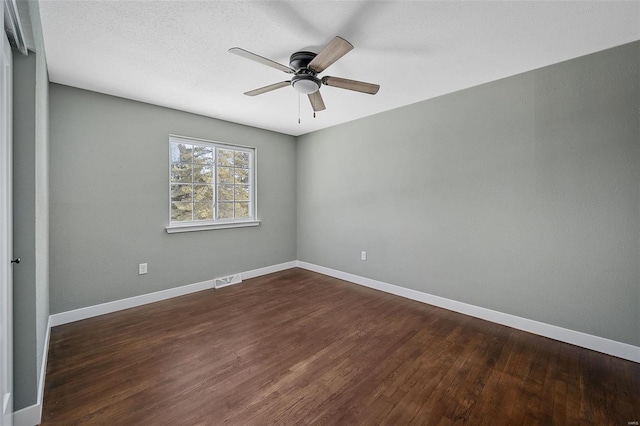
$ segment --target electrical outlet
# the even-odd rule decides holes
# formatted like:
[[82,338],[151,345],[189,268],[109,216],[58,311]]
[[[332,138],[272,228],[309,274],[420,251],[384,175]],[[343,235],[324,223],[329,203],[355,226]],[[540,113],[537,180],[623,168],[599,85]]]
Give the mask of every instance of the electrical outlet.
[[361,259],[362,261],[366,261],[367,259],[367,255],[366,251],[361,251]]
[[140,264],[139,265],[139,275],[147,274],[147,263],[142,263]]

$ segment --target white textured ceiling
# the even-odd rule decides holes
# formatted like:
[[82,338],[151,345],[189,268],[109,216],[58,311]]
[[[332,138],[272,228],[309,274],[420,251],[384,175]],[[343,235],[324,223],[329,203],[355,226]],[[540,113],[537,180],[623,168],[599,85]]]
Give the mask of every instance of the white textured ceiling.
[[[162,1],[40,0],[41,16],[50,79],[54,82],[173,108],[288,134],[299,135],[430,98],[640,39],[640,2],[630,1],[567,2],[357,1]],[[312,110],[306,97],[301,97],[301,124],[298,124],[298,95],[290,86],[255,97],[244,96],[242,92],[289,79],[290,75],[228,53],[229,48],[237,46],[287,65],[290,53],[303,49],[318,51],[336,35],[342,36],[356,47],[322,74],[381,84],[379,93],[373,96],[326,86],[320,89],[327,108],[312,119]]]

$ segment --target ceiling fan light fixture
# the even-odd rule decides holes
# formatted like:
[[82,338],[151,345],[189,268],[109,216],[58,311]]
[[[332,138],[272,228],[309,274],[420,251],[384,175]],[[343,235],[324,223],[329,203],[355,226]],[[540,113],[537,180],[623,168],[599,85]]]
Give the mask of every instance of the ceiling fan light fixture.
[[311,75],[297,75],[292,78],[291,83],[292,87],[297,91],[302,94],[308,95],[314,93],[319,90],[321,84],[320,80]]

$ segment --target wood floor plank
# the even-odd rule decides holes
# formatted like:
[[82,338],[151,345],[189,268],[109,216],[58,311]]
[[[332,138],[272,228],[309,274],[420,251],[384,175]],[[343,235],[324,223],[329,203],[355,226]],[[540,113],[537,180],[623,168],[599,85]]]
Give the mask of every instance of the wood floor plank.
[[640,418],[640,364],[630,362],[377,291],[301,269],[290,269],[221,289],[205,291],[53,328],[49,350],[42,424],[157,425],[349,424],[484,425],[509,424],[627,424]]

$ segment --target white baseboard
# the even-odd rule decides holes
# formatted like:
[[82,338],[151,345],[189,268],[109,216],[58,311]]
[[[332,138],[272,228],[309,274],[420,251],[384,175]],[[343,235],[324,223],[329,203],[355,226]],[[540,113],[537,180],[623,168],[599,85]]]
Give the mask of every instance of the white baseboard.
[[297,261],[296,266],[305,269],[403,297],[496,323],[592,350],[615,356],[624,359],[640,363],[640,347],[544,323],[488,309],[402,287],[305,262]]
[[39,378],[38,387],[37,403],[33,405],[24,408],[13,413],[13,426],[35,426],[41,423],[43,402],[44,388],[48,356],[48,351],[50,339],[51,319],[49,318],[46,331],[44,344],[42,361]]
[[119,311],[184,295],[196,292],[214,288],[213,279],[201,282],[182,286],[147,294],[132,297],[115,301],[50,315],[50,319],[52,327]]
[[41,422],[42,404],[35,404],[24,408],[13,413],[13,426],[36,426]]
[[292,261],[283,263],[266,267],[256,269],[245,272],[241,274],[243,280],[245,280],[277,272],[284,270],[293,268],[297,266],[297,261]]
[[[132,297],[115,301],[50,315],[50,327],[53,327],[93,317],[164,300],[196,292],[215,288],[214,279],[201,282],[182,286],[147,294]],[[297,261],[292,261],[256,269],[237,274],[244,280],[295,267]]]

